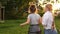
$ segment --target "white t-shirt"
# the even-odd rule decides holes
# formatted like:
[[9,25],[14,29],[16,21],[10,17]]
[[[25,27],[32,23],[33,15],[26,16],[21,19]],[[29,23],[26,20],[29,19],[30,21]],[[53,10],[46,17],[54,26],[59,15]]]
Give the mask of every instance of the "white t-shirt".
[[38,24],[38,20],[40,19],[40,15],[38,14],[36,14],[32,13],[34,14],[29,14],[28,17],[30,19],[30,23],[31,25],[34,24]]
[[43,24],[45,29],[51,29],[53,21],[53,16],[51,12],[49,11],[47,11],[43,16],[42,20],[42,24]]

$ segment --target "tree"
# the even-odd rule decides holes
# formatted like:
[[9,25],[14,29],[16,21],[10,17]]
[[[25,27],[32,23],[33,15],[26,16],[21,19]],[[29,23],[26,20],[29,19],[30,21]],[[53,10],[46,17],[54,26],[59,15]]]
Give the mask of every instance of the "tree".
[[5,7],[6,11],[5,13],[6,17],[4,18],[10,17],[7,19],[11,18],[9,19],[13,18],[11,19],[21,18],[26,10],[26,8],[27,8],[30,1],[33,1],[31,0],[11,0],[7,1],[7,4],[5,5],[6,9]]

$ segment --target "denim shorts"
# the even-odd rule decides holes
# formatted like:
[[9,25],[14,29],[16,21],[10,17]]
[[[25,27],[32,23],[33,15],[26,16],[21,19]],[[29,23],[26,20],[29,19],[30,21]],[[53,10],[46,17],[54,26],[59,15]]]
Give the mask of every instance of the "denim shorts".
[[58,33],[54,30],[50,29],[44,29],[44,34],[56,34]]

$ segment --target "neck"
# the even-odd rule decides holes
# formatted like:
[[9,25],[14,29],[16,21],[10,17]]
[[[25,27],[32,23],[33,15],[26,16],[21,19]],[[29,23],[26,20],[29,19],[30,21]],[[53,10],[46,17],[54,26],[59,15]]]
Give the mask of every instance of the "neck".
[[52,11],[45,11],[47,12],[51,12],[52,14]]
[[36,14],[34,13],[29,13],[32,14]]

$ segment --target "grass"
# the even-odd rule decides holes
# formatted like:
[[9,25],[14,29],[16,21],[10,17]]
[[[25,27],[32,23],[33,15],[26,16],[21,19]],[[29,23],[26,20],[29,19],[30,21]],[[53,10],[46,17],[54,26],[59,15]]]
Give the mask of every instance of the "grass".
[[[0,23],[0,34],[27,34],[29,32],[27,32],[29,28],[29,25],[23,26],[22,27],[18,25],[21,23],[25,22],[26,20],[27,19],[22,19],[20,20],[5,20],[5,22],[4,23]],[[60,19],[56,18],[58,19],[55,19],[55,23],[56,23],[57,30],[60,29]],[[43,30],[42,26],[40,26],[42,30],[42,34],[43,34]],[[58,33],[59,34],[60,34],[59,30]]]

